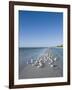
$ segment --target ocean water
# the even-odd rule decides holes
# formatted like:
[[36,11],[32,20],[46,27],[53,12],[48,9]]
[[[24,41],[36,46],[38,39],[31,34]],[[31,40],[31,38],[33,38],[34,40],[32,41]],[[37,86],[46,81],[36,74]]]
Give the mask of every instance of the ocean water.
[[[36,59],[37,61],[37,58],[45,53],[46,53],[47,50],[47,53],[51,54],[52,56],[57,58],[58,62],[55,63],[57,63],[59,68],[61,69],[63,69],[63,48],[57,48],[51,47],[53,48],[19,48],[19,72],[21,72],[24,68],[25,67],[27,66],[25,65],[31,64],[31,60],[32,58],[34,63]],[[64,70],[62,70],[62,71],[63,71]]]

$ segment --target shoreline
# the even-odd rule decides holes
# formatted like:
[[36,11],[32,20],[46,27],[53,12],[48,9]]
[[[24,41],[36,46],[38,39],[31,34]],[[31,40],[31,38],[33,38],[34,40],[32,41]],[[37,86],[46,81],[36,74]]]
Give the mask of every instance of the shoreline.
[[[19,72],[19,79],[33,78],[41,78],[50,77],[48,78],[53,77],[62,77],[63,75],[63,70],[62,66],[63,68],[62,63],[64,63],[60,61],[62,60],[58,59],[52,64],[48,64],[52,61],[46,60],[42,67],[39,67],[39,65],[35,66],[37,65],[33,66],[32,64],[25,65],[27,66],[23,68],[21,72]],[[42,54],[38,56],[40,57],[44,57],[46,55],[50,55],[48,54],[53,52],[51,50],[53,49],[47,48],[46,50],[41,53]],[[58,47],[52,47],[55,48],[60,48]],[[44,59],[43,60],[44,62]],[[38,59],[38,61],[39,61],[39,60]],[[41,62],[41,61],[40,60],[40,62]]]

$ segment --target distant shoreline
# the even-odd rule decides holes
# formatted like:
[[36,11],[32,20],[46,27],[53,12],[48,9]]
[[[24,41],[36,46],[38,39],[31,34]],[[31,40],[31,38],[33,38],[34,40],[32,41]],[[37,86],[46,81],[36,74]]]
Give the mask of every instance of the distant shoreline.
[[58,48],[64,48],[62,47],[55,47]]
[[38,48],[64,48],[62,47],[18,47],[22,49],[23,48],[35,48],[33,49]]

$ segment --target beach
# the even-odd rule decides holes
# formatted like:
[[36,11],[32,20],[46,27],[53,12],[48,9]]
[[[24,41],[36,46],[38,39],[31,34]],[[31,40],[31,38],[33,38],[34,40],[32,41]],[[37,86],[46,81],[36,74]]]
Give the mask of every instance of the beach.
[[[24,61],[23,63],[23,59],[21,63],[23,64],[21,64],[22,66],[21,68],[20,66],[19,73],[19,79],[23,79],[36,78],[47,78],[58,77],[62,77],[63,75],[63,52],[62,48],[45,48],[42,53],[42,51],[39,53],[41,53],[40,56],[36,56],[39,57],[35,60],[34,60],[30,58],[30,60],[33,60],[31,61],[27,60],[29,61],[26,65]],[[36,52],[35,50],[33,53]]]

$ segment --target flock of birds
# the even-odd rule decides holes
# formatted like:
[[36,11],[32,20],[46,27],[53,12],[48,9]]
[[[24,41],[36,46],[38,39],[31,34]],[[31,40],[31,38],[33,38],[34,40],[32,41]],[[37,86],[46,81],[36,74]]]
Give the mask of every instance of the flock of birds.
[[37,68],[44,67],[45,64],[48,60],[49,63],[48,64],[52,67],[54,67],[54,62],[56,62],[57,58],[56,57],[52,57],[54,56],[50,53],[48,53],[48,51],[43,55],[42,55],[35,60],[35,63],[34,61],[31,57],[31,60],[32,66],[36,66]]

